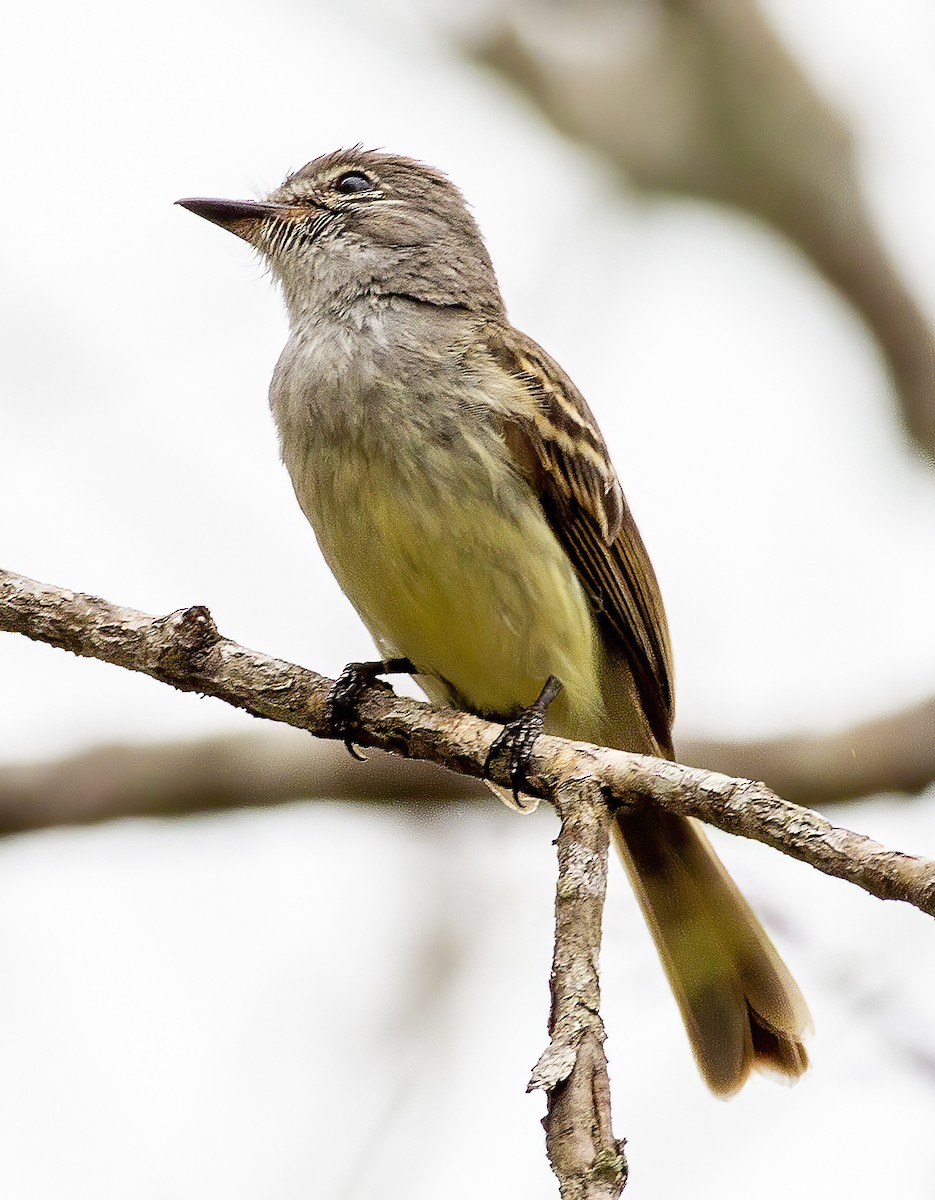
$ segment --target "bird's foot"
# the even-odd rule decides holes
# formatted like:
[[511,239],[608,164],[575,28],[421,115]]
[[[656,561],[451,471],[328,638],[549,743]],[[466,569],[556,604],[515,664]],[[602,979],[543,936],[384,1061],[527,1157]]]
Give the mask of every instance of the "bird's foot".
[[357,725],[359,700],[363,691],[372,686],[380,675],[415,673],[414,664],[407,658],[400,657],[372,662],[347,663],[327,697],[327,712],[331,736],[342,739],[350,755],[361,762],[366,758],[356,750],[352,741],[352,735]]
[[485,762],[484,774],[487,778],[492,763],[499,754],[509,754],[509,776],[514,800],[518,808],[522,808],[518,793],[521,787],[526,783],[533,747],[542,729],[548,708],[564,687],[556,676],[551,675],[534,703],[522,711],[518,717],[504,724],[502,731],[492,743]]

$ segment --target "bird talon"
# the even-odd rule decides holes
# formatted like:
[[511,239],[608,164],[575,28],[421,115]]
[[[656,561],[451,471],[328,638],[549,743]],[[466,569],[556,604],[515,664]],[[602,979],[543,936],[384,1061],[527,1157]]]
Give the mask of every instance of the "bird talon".
[[522,808],[518,793],[527,782],[533,748],[542,730],[548,707],[562,689],[562,683],[554,676],[550,676],[536,701],[520,713],[518,717],[506,723],[492,744],[485,759],[484,776],[488,778],[493,761],[501,754],[509,754],[509,775],[512,794],[517,807]]
[[358,751],[351,740],[358,720],[358,708],[361,695],[368,687],[372,687],[381,674],[412,673],[415,669],[411,661],[402,657],[374,662],[357,662],[347,664],[335,682],[326,700],[329,733],[332,737],[341,739],[350,755],[359,762],[367,761],[366,756]]

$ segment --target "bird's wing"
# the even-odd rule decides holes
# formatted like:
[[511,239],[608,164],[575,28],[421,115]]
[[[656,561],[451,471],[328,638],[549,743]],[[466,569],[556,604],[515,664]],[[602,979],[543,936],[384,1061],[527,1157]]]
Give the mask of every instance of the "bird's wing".
[[583,397],[561,368],[532,340],[510,328],[493,323],[484,330],[484,345],[492,360],[522,386],[527,402],[520,417],[505,419],[504,437],[518,470],[537,491],[551,528],[566,550],[606,632],[619,645],[631,670],[649,727],[664,753],[671,750],[671,728],[674,712],[671,652],[667,624],[656,576],[613,469],[603,437]]

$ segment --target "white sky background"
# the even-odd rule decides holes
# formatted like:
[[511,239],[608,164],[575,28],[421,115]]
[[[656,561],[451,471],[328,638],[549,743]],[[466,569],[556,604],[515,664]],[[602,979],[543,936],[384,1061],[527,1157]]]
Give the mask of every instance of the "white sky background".
[[[513,320],[549,348],[578,381],[599,417],[660,575],[674,632],[682,729],[715,734],[830,728],[928,694],[935,674],[935,484],[906,451],[877,354],[843,305],[782,243],[746,221],[686,202],[649,205],[624,190],[592,157],[559,139],[505,87],[462,62],[415,9],[398,4],[89,3],[8,8],[0,60],[5,120],[0,339],[0,562],[15,570],[155,612],[206,602],[226,635],[327,672],[369,652],[367,636],[323,567],[278,459],[265,391],[286,330],[280,303],[244,245],[171,205],[179,195],[256,196],[318,152],[359,141],[416,155],[445,169],[465,191],[486,234]],[[0,846],[0,1195],[13,1199],[400,1197],[551,1196],[535,1099],[522,1092],[544,1036],[552,889],[551,820],[465,813],[421,822],[321,805],[163,825],[144,823],[16,838]],[[935,967],[931,921],[863,896],[756,846],[727,843],[729,864],[774,931],[814,1008],[814,1072],[793,1091],[758,1081],[729,1106],[711,1100],[698,1082],[664,982],[619,872],[612,880],[603,963],[617,1129],[630,1140],[631,1196],[778,1197],[788,1193],[930,1197],[935,1160]],[[771,0],[785,36],[859,126],[869,190],[894,253],[935,312],[935,16],[926,0],[826,0],[821,6]],[[135,676],[5,636],[0,641],[0,759],[43,758],[104,740],[147,739],[246,726],[247,717]],[[904,849],[935,855],[932,804],[896,802],[842,812],[840,819]]]

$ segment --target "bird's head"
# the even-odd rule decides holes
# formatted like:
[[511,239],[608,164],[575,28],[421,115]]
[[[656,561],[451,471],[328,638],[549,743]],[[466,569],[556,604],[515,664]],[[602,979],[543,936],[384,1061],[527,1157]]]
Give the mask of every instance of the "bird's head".
[[491,316],[503,313],[502,302],[491,262],[478,229],[458,189],[443,174],[410,158],[357,148],[322,155],[288,177],[283,184],[261,201],[194,198],[178,200],[179,205],[243,238],[260,252],[283,287],[288,305],[293,312],[332,297],[338,304],[373,295],[402,295],[423,303],[464,308]]

